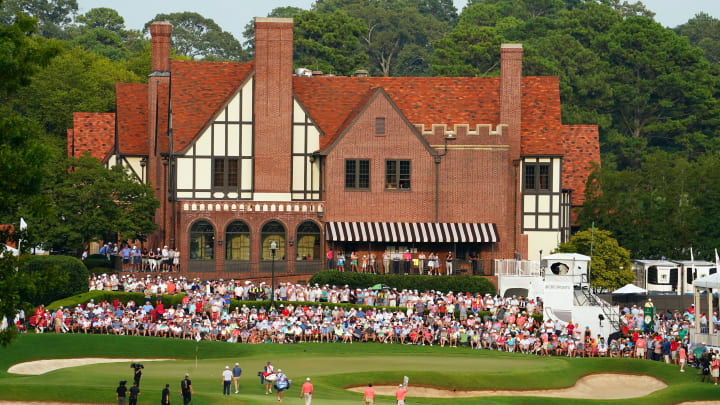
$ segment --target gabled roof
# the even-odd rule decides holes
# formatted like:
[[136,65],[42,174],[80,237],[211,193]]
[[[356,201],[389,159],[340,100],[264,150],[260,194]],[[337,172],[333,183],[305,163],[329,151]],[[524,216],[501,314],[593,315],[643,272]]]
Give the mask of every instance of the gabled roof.
[[332,142],[326,146],[321,145],[321,154],[328,154],[346,133],[349,128],[353,125],[356,120],[365,110],[378,96],[385,97],[390,104],[405,121],[406,124],[412,132],[424,146],[430,155],[435,155],[436,153],[430,146],[417,129],[402,113],[387,93],[380,87],[374,87],[367,90],[366,94],[362,96],[355,107],[351,111],[339,128],[336,136],[332,137],[325,137],[325,140],[332,140]]
[[148,141],[147,137],[148,129],[148,85],[135,83],[116,83],[116,101],[118,122],[117,128],[119,140],[119,152],[124,155],[148,155]]
[[[185,148],[201,130],[208,124],[251,73],[253,69],[254,63],[212,62],[185,61],[171,60],[172,79],[173,138],[175,151],[179,151]],[[160,127],[159,131],[162,135],[167,132],[167,123]]]
[[113,150],[115,142],[115,113],[83,113],[75,112],[73,115],[73,130],[68,130],[68,154],[71,156],[80,157],[84,152],[88,152],[92,156],[104,162]]
[[[348,118],[372,88],[382,88],[395,103],[409,121],[414,124],[422,124],[428,129],[433,124],[446,124],[448,128],[453,128],[455,124],[468,124],[472,127],[478,124],[500,124],[499,78],[445,77],[383,77],[361,78],[339,77],[293,77],[294,93],[326,136],[321,139],[321,150],[330,145],[343,130]],[[522,94],[522,153],[526,155],[561,155],[563,151],[562,139],[559,134],[561,125],[559,84],[557,77],[523,77]]]
[[593,167],[592,163],[600,164],[599,136],[597,125],[564,125],[561,132],[564,149],[564,153],[562,161],[562,182],[563,188],[572,190],[572,202],[573,206],[579,206],[583,204],[585,200],[585,191],[587,178]]

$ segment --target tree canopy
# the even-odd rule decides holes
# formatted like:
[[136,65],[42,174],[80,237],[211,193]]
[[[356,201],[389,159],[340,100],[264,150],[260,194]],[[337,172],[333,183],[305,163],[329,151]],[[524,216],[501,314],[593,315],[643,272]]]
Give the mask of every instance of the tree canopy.
[[591,257],[590,283],[592,287],[610,290],[616,289],[632,282],[635,277],[631,269],[630,252],[619,245],[617,240],[613,238],[611,232],[597,229],[593,230],[587,229],[573,235],[569,241],[561,244],[555,252],[580,253]]

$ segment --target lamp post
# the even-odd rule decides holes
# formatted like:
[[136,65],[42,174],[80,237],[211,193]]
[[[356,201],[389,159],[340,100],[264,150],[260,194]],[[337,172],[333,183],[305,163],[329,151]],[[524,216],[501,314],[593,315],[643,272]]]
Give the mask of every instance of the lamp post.
[[271,273],[271,308],[274,307],[274,266],[275,258],[277,247],[277,242],[273,240],[270,244],[271,256],[272,256]]

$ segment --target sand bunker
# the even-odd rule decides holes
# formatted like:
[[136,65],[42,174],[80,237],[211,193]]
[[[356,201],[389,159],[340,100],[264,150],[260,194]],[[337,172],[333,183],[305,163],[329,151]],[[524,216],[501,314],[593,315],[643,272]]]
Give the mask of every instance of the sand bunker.
[[718,401],[692,401],[679,403],[678,405],[720,405],[720,400]]
[[[410,385],[407,395],[409,397],[452,398],[468,397],[501,396],[518,396],[549,397],[583,399],[624,399],[644,396],[668,386],[659,379],[650,376],[604,373],[588,375],[580,378],[573,387],[558,389],[534,390],[452,390],[428,387],[422,387]],[[398,386],[393,385],[379,385],[374,387],[377,394],[393,396]],[[360,393],[364,392],[365,386],[349,387],[348,390]]]
[[173,360],[164,358],[154,359],[140,359],[118,358],[72,358],[70,359],[59,359],[39,360],[15,364],[8,369],[8,373],[31,375],[40,375],[55,370],[64,368],[81,366],[102,363],[127,362],[143,362]]

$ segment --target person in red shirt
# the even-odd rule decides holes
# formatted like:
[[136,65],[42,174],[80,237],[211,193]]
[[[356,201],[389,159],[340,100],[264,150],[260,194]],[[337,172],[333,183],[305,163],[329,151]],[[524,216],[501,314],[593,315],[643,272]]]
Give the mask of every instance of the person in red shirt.
[[405,405],[405,396],[407,392],[407,388],[400,384],[397,389],[395,395],[396,395],[397,405]]
[[305,399],[305,405],[311,405],[312,400],[314,391],[313,386],[310,381],[312,380],[308,377],[302,387],[300,397]]
[[680,345],[679,349],[678,350],[678,354],[680,367],[680,371],[684,373],[684,367],[687,361],[687,353],[684,345]]
[[365,388],[363,400],[364,398],[364,405],[374,405],[375,397],[375,391],[373,387],[372,389],[372,383],[369,383],[367,388],[366,389]]

